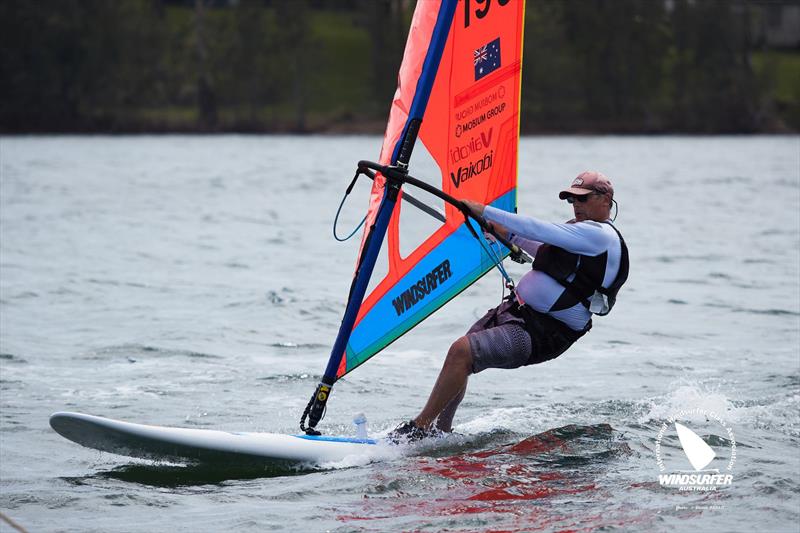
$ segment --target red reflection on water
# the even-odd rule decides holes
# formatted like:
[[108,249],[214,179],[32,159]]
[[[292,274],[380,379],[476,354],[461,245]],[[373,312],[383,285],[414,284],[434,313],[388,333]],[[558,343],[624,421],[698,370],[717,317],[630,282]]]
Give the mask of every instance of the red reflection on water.
[[[497,530],[481,527],[481,531],[529,531],[533,529],[554,529],[560,531],[591,531],[603,526],[628,526],[653,518],[649,513],[634,514],[619,509],[601,514],[584,514],[573,503],[589,504],[596,510],[598,505],[611,498],[596,481],[598,475],[590,463],[592,449],[588,453],[581,446],[597,447],[611,437],[613,430],[609,425],[569,426],[548,431],[521,441],[494,449],[442,458],[420,458],[403,473],[415,478],[417,496],[398,491],[395,497],[365,498],[359,513],[338,516],[341,521],[416,519],[429,520],[434,517],[485,515]],[[577,457],[585,462],[576,465],[558,463],[559,458]],[[573,511],[563,514],[565,506]]]

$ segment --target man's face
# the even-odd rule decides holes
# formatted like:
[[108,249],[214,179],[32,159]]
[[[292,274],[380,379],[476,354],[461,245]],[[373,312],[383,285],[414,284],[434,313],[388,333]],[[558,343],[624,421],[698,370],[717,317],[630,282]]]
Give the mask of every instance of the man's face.
[[572,197],[573,201],[572,204],[576,221],[579,222],[587,220],[604,221],[608,219],[610,212],[609,199],[605,194],[593,193],[580,197],[576,196]]

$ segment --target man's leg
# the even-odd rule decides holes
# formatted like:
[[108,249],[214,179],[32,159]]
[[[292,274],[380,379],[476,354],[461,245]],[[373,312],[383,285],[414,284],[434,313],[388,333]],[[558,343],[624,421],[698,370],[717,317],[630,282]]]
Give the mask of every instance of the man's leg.
[[431,426],[433,422],[445,408],[453,400],[465,390],[469,375],[472,373],[472,358],[470,344],[467,337],[461,337],[452,344],[436,382],[427,402],[421,413],[414,420],[415,425],[421,428],[426,428]]
[[466,393],[466,385],[456,397],[451,400],[446,406],[444,410],[440,413],[436,420],[435,426],[439,431],[448,432],[448,433],[452,431],[452,423],[457,410]]

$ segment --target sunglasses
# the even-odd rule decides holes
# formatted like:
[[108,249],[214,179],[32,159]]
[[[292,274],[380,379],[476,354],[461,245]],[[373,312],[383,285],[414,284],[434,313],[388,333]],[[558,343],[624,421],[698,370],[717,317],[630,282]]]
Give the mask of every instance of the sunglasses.
[[589,197],[598,193],[591,193],[583,196],[567,196],[566,201],[570,204],[572,204],[576,202],[583,203],[587,202]]

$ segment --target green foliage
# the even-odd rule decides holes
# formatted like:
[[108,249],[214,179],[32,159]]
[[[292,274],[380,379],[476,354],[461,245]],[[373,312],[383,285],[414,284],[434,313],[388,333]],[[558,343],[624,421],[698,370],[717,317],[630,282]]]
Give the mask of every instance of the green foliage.
[[774,114],[783,118],[789,128],[800,131],[800,54],[793,52],[779,51],[756,52],[752,56],[753,66],[766,106],[774,106]]
[[749,51],[746,39],[747,12],[736,14],[726,2],[690,2],[686,0],[677,0],[673,17],[672,31],[674,36],[674,45],[667,74],[671,80],[672,126],[683,125],[693,131],[714,131],[731,132],[754,131],[756,127],[755,105],[756,101],[755,82],[749,64]]
[[[315,0],[4,0],[0,5],[0,131],[256,131],[381,130],[395,86],[414,2],[403,0],[350,0],[332,3]],[[748,40],[754,8],[750,4],[732,1],[650,0],[528,0],[524,57],[522,126],[524,131],[642,131],[739,132],[800,128],[800,55],[797,51],[775,52],[754,51]]]

